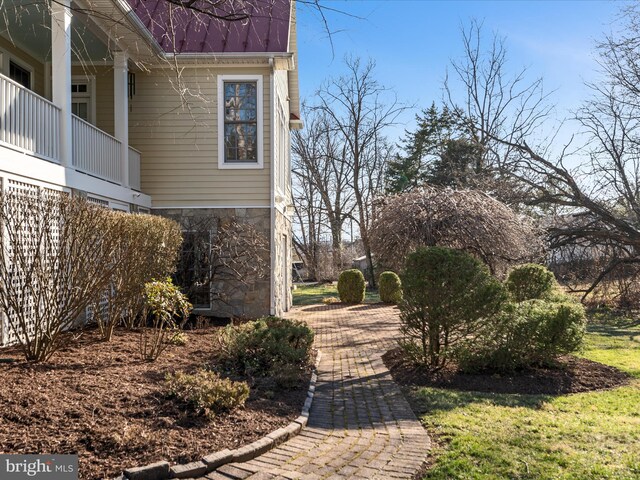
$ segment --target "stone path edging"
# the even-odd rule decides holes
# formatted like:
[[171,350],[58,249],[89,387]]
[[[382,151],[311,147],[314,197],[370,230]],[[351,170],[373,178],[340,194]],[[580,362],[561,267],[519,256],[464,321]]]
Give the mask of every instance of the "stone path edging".
[[275,448],[249,461],[226,464],[196,480],[410,480],[419,475],[431,449],[431,440],[382,360],[382,354],[397,345],[400,323],[397,308],[382,304],[356,305],[335,304],[306,306],[292,309],[288,316],[308,323],[315,331],[315,346],[325,353],[318,365],[314,399],[306,427],[298,435]]
[[262,438],[244,446],[233,450],[225,449],[206,456],[199,461],[171,466],[168,461],[162,461],[139,467],[125,469],[122,475],[113,480],[162,480],[195,478],[211,473],[221,466],[231,463],[244,462],[254,459],[294,437],[307,425],[310,411],[313,401],[317,379],[317,370],[323,353],[318,349],[305,401],[299,416],[285,427],[281,427]]

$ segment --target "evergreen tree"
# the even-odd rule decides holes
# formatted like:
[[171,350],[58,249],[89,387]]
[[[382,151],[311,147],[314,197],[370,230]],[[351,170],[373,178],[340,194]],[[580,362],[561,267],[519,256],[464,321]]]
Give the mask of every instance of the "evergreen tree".
[[402,141],[401,147],[405,153],[389,163],[386,175],[387,193],[399,193],[409,191],[426,183],[445,186],[458,186],[467,185],[469,175],[482,171],[482,148],[473,143],[465,127],[463,116],[460,111],[450,109],[445,105],[440,109],[434,104],[415,118],[418,126],[414,132],[407,132]]

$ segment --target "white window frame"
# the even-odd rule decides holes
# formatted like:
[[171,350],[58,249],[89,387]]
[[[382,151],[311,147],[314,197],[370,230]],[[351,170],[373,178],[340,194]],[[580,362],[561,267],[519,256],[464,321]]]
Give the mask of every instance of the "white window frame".
[[3,74],[8,78],[10,74],[10,63],[12,62],[25,70],[29,71],[30,75],[30,83],[29,90],[34,91],[35,70],[33,66],[28,63],[5,50],[0,48],[0,67]]
[[[263,75],[217,75],[217,100],[218,106],[217,110],[218,120],[218,169],[264,169],[264,151],[263,146],[264,126],[263,97]],[[224,133],[224,82],[256,82],[257,132],[257,162],[225,162]]]
[[[96,80],[94,75],[79,75],[81,76],[73,75],[71,83],[74,84],[87,84],[88,91],[87,94],[76,94],[75,98],[80,99],[88,99],[88,122],[95,126],[96,122]],[[74,101],[74,95],[72,92],[72,102]]]

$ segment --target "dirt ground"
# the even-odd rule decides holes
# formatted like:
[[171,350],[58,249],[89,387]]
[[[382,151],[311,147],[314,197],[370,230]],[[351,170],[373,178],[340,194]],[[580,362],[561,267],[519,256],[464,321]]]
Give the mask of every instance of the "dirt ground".
[[19,351],[12,349],[0,350],[0,453],[36,453],[79,454],[81,479],[112,478],[120,474],[123,468],[142,465],[165,459],[177,463],[189,462],[224,448],[234,448],[249,443],[286,424],[298,416],[306,395],[308,377],[294,390],[278,390],[270,381],[252,385],[251,395],[244,408],[220,415],[211,421],[199,417],[165,396],[163,386],[165,373],[179,371],[193,371],[211,364],[215,346],[214,340],[216,327],[186,332],[187,342],[184,346],[171,346],[155,363],[141,361],[138,354],[139,333],[117,330],[111,343],[101,342],[96,331],[86,331],[71,347],[57,353],[47,364],[35,365],[24,362]]
[[499,374],[491,372],[472,374],[461,373],[453,366],[434,373],[426,371],[406,361],[400,348],[386,352],[383,358],[393,377],[399,384],[407,386],[425,386],[470,391],[501,393],[557,395],[613,388],[628,383],[630,379],[629,375],[615,368],[574,356],[560,356],[556,368],[532,368],[507,374]]

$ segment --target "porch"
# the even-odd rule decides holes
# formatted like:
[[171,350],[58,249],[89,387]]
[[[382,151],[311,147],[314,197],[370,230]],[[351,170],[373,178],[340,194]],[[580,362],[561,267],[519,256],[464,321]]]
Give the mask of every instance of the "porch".
[[[64,167],[62,171],[77,173],[140,192],[140,152],[128,145],[128,118],[130,87],[129,57],[122,47],[108,41],[88,16],[80,14],[82,10],[67,0],[62,0],[45,8],[21,4],[20,17],[7,16],[0,23],[0,146],[12,150],[13,163],[21,154],[31,156],[30,164],[36,159]],[[97,79],[92,71],[103,68],[103,75]],[[21,24],[31,25],[30,29],[20,28]],[[85,46],[82,50],[77,49],[78,44]]]
[[[51,102],[0,73],[0,145],[17,150],[23,153],[51,162],[62,164],[60,152],[60,137],[61,109]],[[72,129],[72,152],[71,165],[76,171],[140,191],[140,152],[127,145],[127,159],[122,158],[122,142],[72,113],[71,125]],[[126,177],[123,173],[123,166],[128,167],[129,185],[125,184]]]

